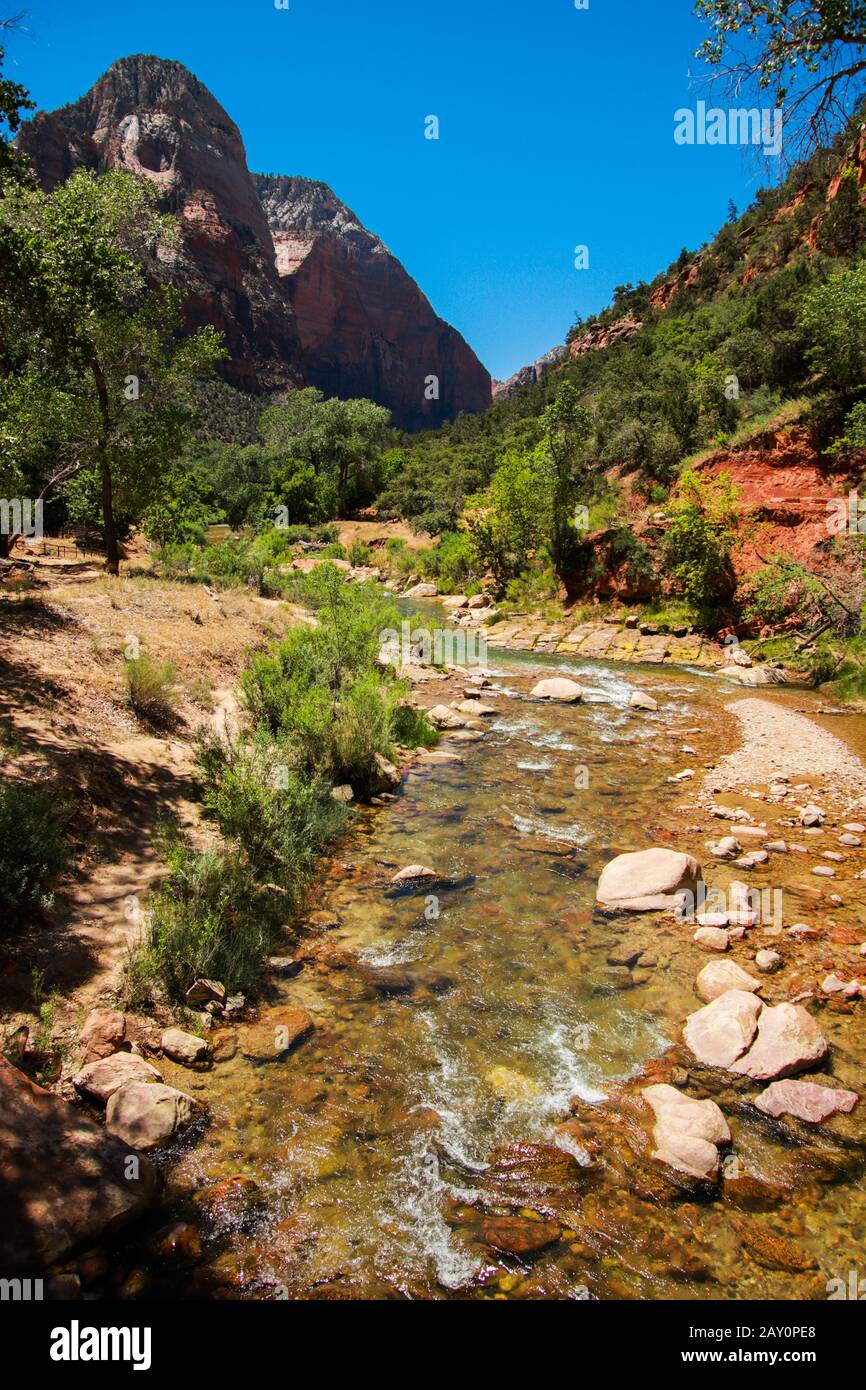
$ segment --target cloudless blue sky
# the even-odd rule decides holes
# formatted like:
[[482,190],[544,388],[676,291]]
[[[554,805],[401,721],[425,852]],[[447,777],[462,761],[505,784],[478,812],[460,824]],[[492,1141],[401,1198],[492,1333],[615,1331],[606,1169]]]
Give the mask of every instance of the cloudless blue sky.
[[[443,317],[458,327],[496,378],[503,378],[562,340],[575,316],[604,308],[615,284],[653,278],[687,245],[692,250],[714,233],[725,218],[730,197],[743,209],[768,176],[749,153],[726,147],[679,147],[673,142],[674,111],[704,96],[688,80],[702,28],[691,14],[693,0],[590,0],[589,10],[578,11],[573,0],[291,0],[288,11],[277,10],[272,0],[88,0],[19,0],[27,9],[25,32],[7,36],[7,74],[27,85],[40,108],[51,109],[81,96],[116,58],[141,51],[182,61],[209,87],[241,129],[251,170],[304,175],[325,181],[397,255]],[[435,113],[442,123],[439,142],[424,139],[424,117]],[[590,270],[574,270],[574,247],[590,247]]]

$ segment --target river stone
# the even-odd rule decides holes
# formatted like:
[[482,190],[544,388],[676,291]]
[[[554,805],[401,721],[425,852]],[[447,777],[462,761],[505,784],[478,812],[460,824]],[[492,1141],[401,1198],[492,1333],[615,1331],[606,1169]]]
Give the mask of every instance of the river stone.
[[730,942],[728,932],[720,927],[701,927],[694,933],[693,941],[704,949],[723,952],[728,950]]
[[576,703],[583,699],[583,692],[581,686],[575,682],[565,678],[554,678],[541,681],[535,686],[530,694],[534,698],[564,703]]
[[427,879],[435,879],[437,875],[434,869],[422,865],[414,864],[406,867],[399,871],[392,877],[391,882],[395,884],[399,884]]
[[475,699],[467,698],[458,705],[459,712],[465,715],[473,717],[487,717],[496,715],[498,712],[496,708]]
[[484,1217],[481,1232],[481,1241],[491,1248],[505,1253],[524,1257],[538,1252],[559,1241],[562,1231],[560,1224],[535,1215],[514,1215]]
[[405,591],[403,596],[407,598],[422,599],[435,598],[438,594],[438,590],[435,584],[428,582],[419,582],[411,588]]
[[695,987],[698,994],[705,1002],[710,1003],[732,990],[737,990],[749,993],[757,993],[762,987],[761,982],[755,979],[733,961],[729,960],[710,961],[701,971],[697,977]]
[[97,1125],[85,1112],[40,1087],[0,1056],[0,1188],[3,1216],[0,1226],[0,1269],[5,1274],[20,1270],[31,1273],[45,1269],[75,1250],[88,1249],[128,1225],[156,1203],[160,1181],[154,1166],[140,1153],[135,1174],[130,1176],[129,1147]]
[[169,1028],[163,1032],[160,1045],[163,1053],[173,1060],[186,1065],[194,1064],[206,1060],[208,1053],[208,1045],[205,1039],[189,1034],[178,1028]]
[[653,712],[658,711],[658,702],[651,696],[645,692],[637,690],[633,690],[629,699],[629,708],[638,709]]
[[81,1031],[80,1040],[82,1051],[81,1064],[85,1065],[91,1062],[109,1057],[117,1052],[125,1039],[126,1025],[124,1015],[117,1010],[109,1009],[98,1009],[89,1014]]
[[604,867],[598,883],[597,901],[601,906],[633,911],[665,910],[677,906],[681,901],[676,894],[683,892],[696,893],[701,873],[698,863],[692,856],[663,848],[651,849],[620,855]]
[[755,1035],[758,1018],[764,1006],[753,993],[740,990],[729,990],[689,1017],[684,1028],[684,1041],[698,1060],[706,1066],[728,1068],[747,1051]]
[[195,981],[186,994],[186,1003],[191,1007],[200,1007],[211,1002],[224,1003],[226,996],[226,988],[221,982],[201,978]]
[[160,1083],[144,1084],[132,1081],[125,1084],[110,1097],[106,1113],[106,1128],[125,1142],[145,1150],[157,1147],[167,1142],[193,1119],[200,1106],[193,1098],[174,1088]]
[[657,1147],[653,1157],[675,1169],[699,1178],[715,1177],[719,1162],[718,1146],[731,1143],[730,1129],[720,1108],[711,1100],[694,1100],[670,1085],[661,1084],[647,1087],[642,1094],[653,1110],[656,1121],[652,1136]]
[[142,1058],[126,1052],[118,1052],[107,1058],[100,1059],[85,1066],[72,1077],[74,1088],[89,1099],[105,1104],[121,1086],[130,1082],[144,1083],[162,1080],[160,1072]]
[[427,712],[427,716],[436,727],[441,730],[458,729],[465,729],[466,721],[462,715],[444,705],[436,705]]
[[755,960],[756,966],[760,973],[767,974],[772,973],[782,966],[783,962],[783,957],[777,952],[771,949],[763,949],[758,951]]
[[850,1113],[859,1100],[856,1093],[810,1082],[788,1079],[774,1082],[754,1100],[754,1105],[764,1114],[775,1117],[786,1114],[811,1124],[821,1123],[837,1113]]
[[310,1014],[301,1008],[284,1007],[274,1012],[271,1021],[248,1025],[240,1030],[240,1049],[243,1055],[251,1060],[267,1062],[277,1060],[287,1054],[291,1049],[309,1036],[316,1026]]
[[823,1059],[827,1054],[828,1046],[816,1022],[804,1008],[787,1003],[765,1008],[757,1022],[758,1036],[748,1053],[729,1068],[734,1072],[759,1080],[773,1080],[786,1077],[806,1069]]
[[399,786],[402,780],[401,774],[397,767],[377,751],[374,755],[374,760],[378,774],[377,781],[379,788],[385,790]]

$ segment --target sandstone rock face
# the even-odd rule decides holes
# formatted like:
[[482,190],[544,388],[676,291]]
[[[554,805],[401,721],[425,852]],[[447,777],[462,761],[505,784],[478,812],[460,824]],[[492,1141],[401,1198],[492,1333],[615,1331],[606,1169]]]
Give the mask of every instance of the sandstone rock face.
[[756,994],[761,988],[761,982],[751,976],[733,961],[727,960],[712,961],[703,968],[697,978],[695,988],[700,997],[709,1003],[733,989]]
[[826,1120],[836,1113],[850,1113],[859,1100],[856,1093],[814,1083],[788,1079],[774,1082],[755,1100],[755,1106],[765,1114],[774,1117],[788,1114],[807,1123],[817,1124]]
[[3,1216],[0,1226],[0,1267],[5,1272],[20,1270],[34,1274],[74,1250],[88,1247],[126,1226],[156,1202],[159,1188],[158,1174],[149,1161],[139,1154],[136,1175],[128,1164],[129,1146],[106,1132],[81,1111],[39,1087],[0,1056],[0,1204]]
[[657,1148],[652,1156],[678,1170],[699,1178],[715,1177],[719,1166],[719,1146],[731,1143],[731,1134],[723,1113],[712,1100],[694,1100],[672,1086],[662,1084],[646,1088],[642,1094],[652,1108],[656,1119],[653,1135]]
[[553,678],[539,682],[531,692],[533,698],[548,700],[561,703],[577,703],[583,698],[583,691],[579,684],[566,678]]
[[757,1030],[758,1018],[763,1006],[754,994],[740,990],[732,990],[723,994],[700,1010],[689,1016],[684,1029],[685,1042],[697,1059],[704,1065],[731,1069],[733,1065],[749,1048]]
[[[369,397],[392,410],[395,424],[406,429],[430,428],[465,411],[483,411],[491,402],[491,378],[459,333],[438,317],[406,270],[325,185],[303,178],[250,176],[240,132],[212,94],[180,63],[138,54],[115,62],[83,98],[52,113],[40,112],[23,126],[17,138],[46,190],[55,187],[77,169],[124,169],[156,183],[166,209],[182,218],[182,245],[168,271],[184,291],[188,327],[210,323],[225,334],[231,358],[221,370],[232,385],[258,393],[293,384],[317,386],[329,395]],[[439,379],[438,399],[426,400],[425,387],[431,375]]]
[[683,892],[696,893],[701,868],[692,856],[663,848],[652,848],[619,856],[606,866],[600,877],[597,892],[597,900],[600,905],[638,911],[666,910],[677,905],[677,894]]
[[132,1081],[124,1085],[111,1096],[106,1113],[106,1129],[127,1143],[143,1150],[152,1149],[168,1142],[193,1119],[200,1107],[193,1098],[174,1088],[160,1083],[146,1084]]
[[520,369],[506,381],[492,381],[492,397],[495,402],[509,399],[518,388],[535,385],[555,365],[565,357],[567,350],[564,345],[558,345],[535,362]]
[[[253,175],[253,180],[276,245],[277,269],[284,282],[299,336],[305,381],[332,396],[367,396],[390,407],[396,424],[407,429],[432,428],[462,411],[479,412],[490,406],[492,380],[460,334],[437,316],[423,293],[392,254],[324,184],[297,177]],[[439,399],[427,400],[424,387],[431,374],[439,379]]]
[[158,1070],[143,1059],[131,1053],[120,1052],[88,1064],[73,1076],[73,1084],[78,1091],[92,1100],[105,1104],[119,1088],[129,1082],[139,1082],[162,1081]]
[[758,1021],[758,1037],[747,1055],[731,1066],[731,1070],[758,1080],[772,1080],[787,1077],[813,1066],[827,1054],[828,1047],[815,1020],[804,1008],[787,1003],[764,1009]]

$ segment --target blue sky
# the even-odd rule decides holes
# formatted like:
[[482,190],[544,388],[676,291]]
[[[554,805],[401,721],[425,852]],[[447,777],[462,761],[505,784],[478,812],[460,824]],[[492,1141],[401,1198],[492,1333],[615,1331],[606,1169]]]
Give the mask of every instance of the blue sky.
[[[51,109],[83,94],[113,60],[144,51],[184,62],[209,87],[241,129],[252,170],[306,175],[325,181],[399,257],[442,316],[459,328],[495,377],[505,377],[561,340],[578,312],[584,316],[605,306],[615,284],[652,278],[686,246],[694,249],[715,232],[732,198],[743,209],[767,175],[739,148],[676,146],[673,113],[704,95],[688,78],[702,30],[691,14],[693,0],[589,0],[588,10],[576,10],[574,0],[290,0],[286,11],[264,0],[150,0],[137,4],[90,0],[86,4],[20,0],[27,7],[26,32],[7,37],[7,72],[29,87],[39,106]],[[441,121],[439,141],[424,139],[424,119],[433,114]],[[574,269],[574,247],[589,246],[590,268]]]

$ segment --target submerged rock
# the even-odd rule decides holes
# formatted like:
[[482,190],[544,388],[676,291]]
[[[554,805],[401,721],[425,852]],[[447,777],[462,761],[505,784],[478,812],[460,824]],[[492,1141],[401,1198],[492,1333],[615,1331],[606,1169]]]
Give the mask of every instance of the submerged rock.
[[242,1055],[252,1060],[265,1062],[278,1060],[312,1033],[315,1025],[310,1014],[301,1008],[285,1007],[276,1012],[271,1021],[247,1025],[240,1029],[240,1048]]
[[619,855],[605,867],[600,877],[597,892],[597,901],[601,906],[633,911],[665,910],[678,906],[682,900],[678,895],[684,893],[695,895],[701,875],[699,863],[690,855],[663,848],[651,849]]
[[0,1056],[0,1190],[3,1196],[3,1220],[0,1224],[0,1270],[42,1270],[76,1249],[88,1248],[132,1222],[156,1203],[159,1189],[158,1173],[142,1154],[130,1154],[129,1145],[108,1133],[79,1109],[42,1089]]
[[562,1228],[558,1222],[546,1220],[534,1214],[486,1217],[482,1222],[481,1241],[495,1250],[524,1257],[538,1252],[561,1240]]
[[391,880],[392,884],[401,884],[421,880],[437,878],[436,871],[429,867],[417,864],[413,864],[406,867],[394,874]]

